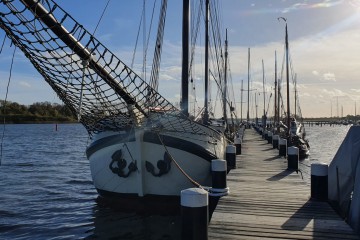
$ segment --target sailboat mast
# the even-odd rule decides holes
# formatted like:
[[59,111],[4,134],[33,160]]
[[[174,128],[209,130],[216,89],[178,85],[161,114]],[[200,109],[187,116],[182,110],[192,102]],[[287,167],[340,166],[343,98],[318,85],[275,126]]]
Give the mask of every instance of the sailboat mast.
[[297,108],[297,74],[295,74],[294,89],[295,89],[294,94],[295,92],[295,96],[294,105],[295,103],[294,107],[295,106],[294,112],[294,116],[296,120]]
[[255,97],[255,114],[256,112],[255,121],[255,125],[258,126],[258,113],[257,115],[258,111],[257,98],[256,99],[257,92],[254,93]]
[[242,112],[243,108],[242,110],[243,104],[243,79],[241,82],[241,106],[240,104],[241,108],[241,114],[240,112],[241,120],[241,124],[243,120],[242,116],[243,110]]
[[249,110],[250,90],[249,88],[250,84],[250,48],[248,48],[248,92],[247,107],[247,121],[248,125],[250,121],[249,118]]
[[277,93],[277,59],[276,50],[275,53],[275,80],[274,97],[274,128],[275,128],[279,121],[278,117],[277,106],[278,108],[277,103],[277,96],[278,98]]
[[227,106],[226,108],[227,102],[227,68],[228,48],[228,43],[227,32],[227,28],[226,31],[225,48],[225,63],[224,80],[223,98],[223,116],[226,123],[227,121]]
[[[280,122],[280,102],[281,88],[280,79],[278,79],[278,86],[277,93],[278,91],[277,106],[277,113],[278,123]],[[280,125],[278,124],[277,129],[279,133],[280,131]]]
[[331,112],[331,119],[332,117],[332,100],[330,98],[331,110],[330,108]]
[[285,36],[286,52],[286,72],[287,90],[287,133],[289,137],[290,135],[290,102],[289,85],[289,55],[288,50],[289,48],[288,43],[288,39],[287,22],[286,24],[285,30],[286,34]]
[[262,63],[263,77],[263,109],[264,107],[263,112],[263,113],[264,119],[266,114],[265,110],[265,106],[266,108],[265,103],[265,81],[264,66],[264,62],[262,59]]
[[208,74],[209,76],[208,56],[209,52],[208,53],[209,43],[209,36],[208,38],[209,32],[208,34],[209,28],[209,0],[206,0],[205,6],[206,10],[205,17],[205,84],[204,111],[204,116],[203,120],[204,124],[208,124],[209,117],[208,106],[208,91],[209,79]]
[[188,100],[188,93],[189,65],[189,12],[190,8],[189,5],[189,0],[183,0],[183,12],[182,33],[182,82],[181,89],[182,93],[181,108],[184,115],[187,116],[189,115],[188,109],[189,105]]

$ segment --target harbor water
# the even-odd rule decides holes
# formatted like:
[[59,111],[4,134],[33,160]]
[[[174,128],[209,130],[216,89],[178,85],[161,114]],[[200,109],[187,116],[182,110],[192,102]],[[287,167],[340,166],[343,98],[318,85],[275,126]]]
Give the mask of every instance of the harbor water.
[[306,125],[306,137],[309,141],[310,149],[310,153],[309,157],[305,159],[300,161],[299,167],[301,172],[300,173],[305,181],[310,185],[310,171],[311,163],[321,162],[329,165],[332,160],[350,128],[350,125],[337,125],[335,124],[331,125],[325,124],[323,125],[314,125],[310,126]]
[[[0,125],[1,151],[0,182],[0,239],[179,239],[180,233],[180,216],[149,214],[141,214],[130,212],[125,213],[103,205],[99,205],[97,200],[98,195],[92,183],[89,164],[85,154],[86,145],[90,142],[88,136],[83,126],[79,124],[26,124],[12,125]],[[330,162],[348,131],[349,126],[333,126],[326,125],[306,127],[307,135],[311,148],[311,154],[309,158],[301,161],[301,173],[305,181],[309,181],[310,176],[309,171],[311,162]]]

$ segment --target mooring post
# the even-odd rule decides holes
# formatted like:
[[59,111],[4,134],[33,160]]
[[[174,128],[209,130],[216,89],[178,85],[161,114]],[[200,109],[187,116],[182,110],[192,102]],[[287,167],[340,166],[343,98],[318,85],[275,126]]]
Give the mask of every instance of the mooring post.
[[278,148],[279,136],[277,135],[273,135],[272,137],[272,141],[273,149],[277,149]]
[[239,136],[239,138],[235,138],[234,140],[234,144],[236,148],[236,155],[240,155],[241,153],[241,148],[242,140]]
[[327,201],[328,197],[328,164],[324,163],[312,163],[311,166],[311,198],[314,199],[322,201]]
[[282,138],[279,138],[278,145],[279,143],[279,156],[281,156],[286,157],[287,153],[287,140]]
[[267,140],[269,144],[272,144],[272,140],[273,134],[271,131],[268,131],[268,136]]
[[233,145],[230,145],[226,146],[226,158],[228,169],[235,169],[236,167],[236,147]]
[[181,191],[181,209],[182,231],[182,239],[193,240],[208,240],[208,223],[209,219],[208,204],[208,193],[206,190],[198,188],[190,188]]
[[227,163],[225,160],[221,159],[215,159],[211,161],[211,165],[212,183],[212,188],[215,189],[223,189],[227,188]]
[[287,149],[288,153],[287,151],[288,166],[288,170],[294,170],[298,171],[299,169],[299,148],[298,148],[294,146],[290,146],[292,147],[288,147]]
[[264,130],[263,135],[263,139],[266,140],[268,139],[268,131],[266,130]]

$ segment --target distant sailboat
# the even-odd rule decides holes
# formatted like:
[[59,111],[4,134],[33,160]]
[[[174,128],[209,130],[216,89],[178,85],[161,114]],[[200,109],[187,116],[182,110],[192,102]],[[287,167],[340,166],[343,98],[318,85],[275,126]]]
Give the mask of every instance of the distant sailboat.
[[[290,93],[289,89],[290,85],[289,80],[289,49],[288,36],[287,23],[285,18],[278,18],[285,21],[286,26],[285,27],[285,50],[286,72],[286,86],[287,106],[285,122],[286,124],[280,121],[280,127],[282,127],[283,131],[279,133],[282,137],[287,139],[288,143],[288,146],[296,146],[299,150],[299,155],[302,159],[308,156],[310,152],[309,150],[310,148],[308,141],[306,139],[305,126],[301,123],[296,120],[296,110],[294,116],[291,116],[290,105]],[[295,95],[295,102],[298,101],[296,93]]]

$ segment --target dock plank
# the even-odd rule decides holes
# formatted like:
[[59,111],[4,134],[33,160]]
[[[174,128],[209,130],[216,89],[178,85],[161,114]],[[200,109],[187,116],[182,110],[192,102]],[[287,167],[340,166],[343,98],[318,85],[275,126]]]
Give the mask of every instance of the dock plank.
[[228,174],[228,185],[230,189],[230,195],[221,198],[212,216],[209,226],[209,239],[291,239],[360,239],[352,229],[330,206],[327,202],[314,201],[310,199],[310,185],[303,180],[300,172],[287,170],[287,162],[285,158],[278,156],[278,150],[274,149],[252,129],[247,129],[242,146],[242,154],[237,156],[237,167]]

